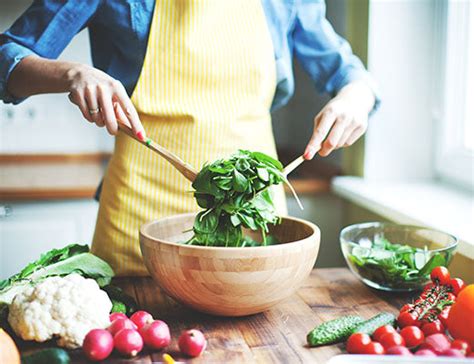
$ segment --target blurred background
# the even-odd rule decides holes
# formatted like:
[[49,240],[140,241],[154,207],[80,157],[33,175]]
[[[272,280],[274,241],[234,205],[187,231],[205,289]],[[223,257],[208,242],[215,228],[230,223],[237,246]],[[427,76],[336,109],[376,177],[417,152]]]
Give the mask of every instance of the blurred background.
[[[369,130],[365,138],[352,147],[306,163],[291,179],[305,207],[302,212],[288,193],[290,214],[302,217],[318,224],[322,232],[322,243],[316,267],[345,266],[339,244],[339,232],[345,225],[365,221],[391,221],[434,227],[451,233],[460,238],[459,248],[451,267],[454,274],[474,282],[474,205],[473,201],[474,103],[474,5],[468,0],[327,0],[327,16],[337,32],[351,43],[354,51],[378,80],[383,99],[381,110],[369,121]],[[0,104],[0,279],[7,277],[48,249],[72,243],[91,243],[98,205],[93,196],[113,148],[113,139],[102,129],[92,127],[83,120],[77,108],[70,103],[65,94],[32,97],[18,106]],[[286,162],[301,154],[312,130],[314,117],[330,97],[316,93],[312,83],[295,62],[296,92],[291,102],[273,115],[274,131],[281,161]],[[0,32],[4,31],[31,4],[31,0],[0,0]],[[60,58],[87,63],[91,63],[87,30],[76,36]]]

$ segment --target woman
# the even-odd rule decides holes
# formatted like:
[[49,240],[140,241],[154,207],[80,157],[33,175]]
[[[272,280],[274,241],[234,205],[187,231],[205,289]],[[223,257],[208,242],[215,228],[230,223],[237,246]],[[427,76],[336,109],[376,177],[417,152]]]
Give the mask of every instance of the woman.
[[[295,54],[320,91],[336,95],[314,119],[314,131],[303,155],[310,160],[317,152],[326,157],[332,150],[353,144],[365,131],[369,114],[376,102],[371,79],[347,43],[336,34],[325,18],[325,1],[303,1],[296,3],[273,0],[222,1],[164,0],[89,0],[38,0],[0,37],[0,97],[6,102],[17,103],[34,94],[67,92],[72,103],[78,106],[84,118],[116,136],[115,148],[104,181],[92,251],[108,261],[119,275],[145,275],[138,244],[138,228],[144,222],[154,218],[197,209],[187,181],[168,164],[122,133],[117,133],[119,123],[130,125],[139,138],[150,137],[199,169],[205,162],[229,155],[239,149],[258,150],[276,156],[269,111],[285,104],[293,93],[292,55]],[[89,28],[94,68],[86,65],[54,60],[83,27]],[[276,198],[280,211],[284,211],[284,193],[280,189]]]

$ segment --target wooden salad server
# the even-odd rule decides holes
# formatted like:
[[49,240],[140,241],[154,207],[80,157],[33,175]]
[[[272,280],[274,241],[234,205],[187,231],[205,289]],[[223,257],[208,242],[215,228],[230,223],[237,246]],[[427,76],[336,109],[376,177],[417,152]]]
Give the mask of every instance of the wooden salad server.
[[185,162],[181,159],[175,154],[171,152],[167,149],[147,137],[144,141],[140,140],[135,134],[131,128],[119,122],[119,129],[126,134],[147,147],[165,159],[170,163],[187,179],[192,182],[194,181],[198,173],[192,166]]

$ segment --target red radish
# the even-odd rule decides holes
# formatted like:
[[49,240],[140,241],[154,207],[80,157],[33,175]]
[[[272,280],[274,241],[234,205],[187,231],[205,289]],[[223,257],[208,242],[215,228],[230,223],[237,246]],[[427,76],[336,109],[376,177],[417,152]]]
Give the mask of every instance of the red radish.
[[453,349],[457,349],[464,353],[464,355],[466,355],[471,352],[471,347],[469,343],[467,341],[459,339],[455,339],[451,344],[451,348]]
[[386,354],[390,355],[394,355],[411,356],[413,355],[409,349],[407,347],[403,346],[391,346],[386,352]]
[[104,329],[93,329],[86,335],[84,340],[82,349],[87,358],[92,361],[100,361],[106,359],[110,355],[113,350],[114,346],[114,341],[112,336],[110,332]]
[[451,349],[453,348],[445,350],[441,354],[441,356],[456,357],[460,358],[464,358],[465,356],[461,351],[457,349]]
[[470,352],[470,353],[465,356],[469,358],[474,358],[474,352]]
[[160,320],[156,320],[143,326],[139,331],[146,345],[147,346],[153,349],[161,349],[169,345],[171,340],[170,331],[168,325],[164,322]]
[[135,330],[126,328],[117,332],[114,338],[114,346],[117,351],[124,355],[131,356],[131,357],[135,356],[142,350],[143,346],[143,340],[139,333]]
[[205,349],[207,344],[205,337],[201,331],[194,329],[182,332],[179,338],[178,344],[181,352],[187,355],[192,357],[196,357],[200,355]]
[[123,313],[119,312],[115,312],[111,314],[110,313],[109,318],[110,322],[112,322],[118,319],[127,319],[127,316]]
[[428,337],[425,338],[425,342],[419,347],[422,349],[429,349],[439,355],[441,353],[448,349],[450,349],[450,342],[446,335],[439,333],[428,336]]
[[124,329],[128,329],[137,330],[137,326],[129,319],[128,318],[124,319],[120,318],[112,322],[112,323],[107,329],[114,337],[120,330]]
[[130,318],[131,322],[132,320],[138,328],[139,329],[146,325],[147,324],[153,322],[153,316],[149,313],[145,311],[136,311]]
[[392,333],[397,331],[396,330],[392,325],[386,325],[380,327],[375,330],[372,336],[373,336],[374,341],[376,341],[380,342],[381,337],[388,333]]
[[445,331],[444,325],[442,324],[440,320],[437,319],[437,320],[423,324],[421,328],[425,336],[429,336],[436,333],[444,333]]
[[414,326],[407,326],[400,331],[400,335],[402,336],[405,341],[407,347],[415,347],[420,345],[424,340],[424,333],[418,327]]
[[421,349],[415,352],[415,356],[425,356],[434,357],[438,356],[431,350],[427,349]]

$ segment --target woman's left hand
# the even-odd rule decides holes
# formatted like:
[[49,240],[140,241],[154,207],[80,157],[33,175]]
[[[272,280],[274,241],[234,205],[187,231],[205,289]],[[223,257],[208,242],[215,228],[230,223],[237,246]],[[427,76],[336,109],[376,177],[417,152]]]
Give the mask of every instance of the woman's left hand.
[[334,150],[343,147],[350,146],[364,134],[367,128],[368,116],[374,105],[375,97],[372,90],[364,83],[360,81],[355,81],[342,88],[336,96],[327,103],[314,119],[314,129],[313,134],[307,146],[303,157],[308,160],[312,159],[317,152],[322,156],[327,156]]

